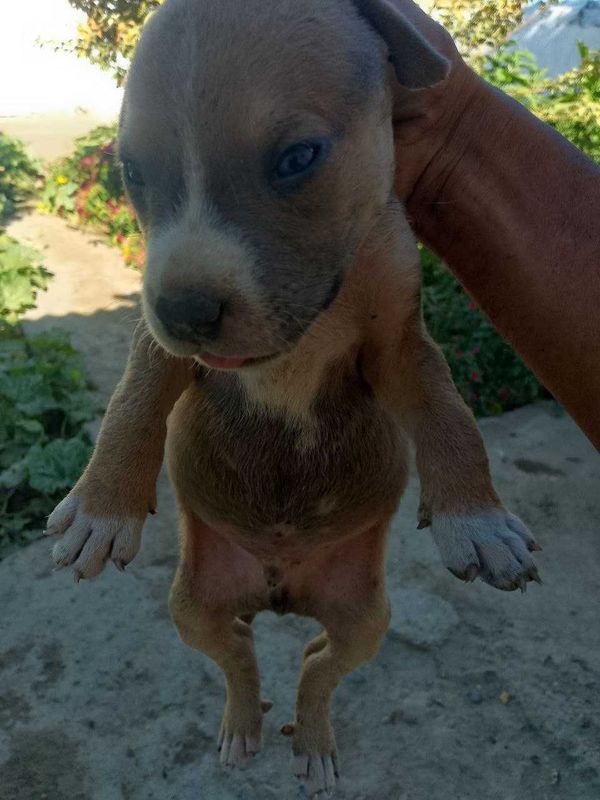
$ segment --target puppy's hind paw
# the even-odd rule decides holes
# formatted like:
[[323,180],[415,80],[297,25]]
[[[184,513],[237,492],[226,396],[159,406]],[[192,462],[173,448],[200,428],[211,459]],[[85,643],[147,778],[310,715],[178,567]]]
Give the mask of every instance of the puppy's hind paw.
[[485,582],[503,591],[526,590],[529,581],[541,582],[537,569],[531,553],[540,550],[531,533],[519,518],[501,507],[470,514],[433,516],[432,533],[446,567],[460,579],[470,582],[478,577]]
[[331,796],[335,789],[339,772],[339,767],[335,737],[332,727],[327,719],[313,719],[312,724],[304,725],[296,722],[284,727],[283,735],[294,735],[293,746],[292,771],[299,780],[307,798]]
[[292,762],[292,770],[301,783],[306,796],[311,798],[325,795],[331,797],[336,787],[336,782],[339,775],[336,752],[322,755],[312,753],[307,755],[294,756]]
[[77,582],[83,578],[93,578],[101,573],[110,559],[121,572],[132,561],[139,549],[144,520],[136,517],[100,516],[84,513],[81,507],[80,497],[76,494],[71,494],[62,501],[48,519],[46,535],[58,534],[62,536],[53,548],[52,556],[57,568],[72,567]]

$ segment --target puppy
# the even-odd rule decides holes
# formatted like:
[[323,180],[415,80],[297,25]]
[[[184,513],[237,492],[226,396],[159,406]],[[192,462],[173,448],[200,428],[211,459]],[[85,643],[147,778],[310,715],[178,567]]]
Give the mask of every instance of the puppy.
[[445,566],[464,581],[479,578],[502,590],[524,589],[538,575],[530,553],[538,548],[523,523],[503,507],[492,485],[485,451],[473,417],[457,393],[441,353],[428,336],[421,317],[419,255],[393,184],[395,166],[391,106],[392,81],[416,90],[440,82],[448,65],[385,0],[168,0],[147,25],[130,72],[120,125],[120,151],[127,188],[149,245],[143,295],[144,320],[135,332],[127,369],[110,404],[91,463],[76,486],[50,517],[48,532],[62,534],[52,553],[58,566],[72,566],[77,579],[97,576],[110,559],[121,570],[136,556],[145,517],[155,507],[155,486],[165,447],[181,515],[181,559],[170,597],[170,612],[184,642],[212,657],[226,675],[227,701],[218,743],[223,765],[241,766],[260,749],[263,708],[250,623],[263,610],[314,616],[325,630],[306,646],[294,722],[285,731],[293,736],[294,771],[310,795],[333,789],[338,771],[334,733],[329,718],[330,697],[342,676],[375,655],[390,620],[383,577],[387,530],[406,483],[409,441],[414,442],[422,489],[419,527],[430,526]]

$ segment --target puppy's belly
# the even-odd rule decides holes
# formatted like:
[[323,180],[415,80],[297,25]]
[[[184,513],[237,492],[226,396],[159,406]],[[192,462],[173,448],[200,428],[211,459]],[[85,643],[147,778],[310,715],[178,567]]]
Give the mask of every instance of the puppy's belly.
[[355,535],[394,513],[407,480],[407,444],[398,426],[366,393],[347,396],[342,404],[323,405],[309,425],[294,427],[285,418],[263,412],[250,412],[244,403],[216,402],[198,387],[190,387],[179,401],[169,422],[168,457],[170,475],[182,506],[266,564],[289,566],[317,547]]

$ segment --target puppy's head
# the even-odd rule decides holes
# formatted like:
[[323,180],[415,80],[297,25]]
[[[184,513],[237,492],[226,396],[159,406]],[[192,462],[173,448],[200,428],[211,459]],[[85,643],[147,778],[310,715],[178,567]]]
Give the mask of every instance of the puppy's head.
[[[393,143],[387,59],[391,48],[397,75],[400,67],[420,86],[438,79],[439,59],[384,0],[168,0],[147,25],[130,72],[121,120],[120,147],[126,185],[145,232],[148,248],[144,290],[144,311],[155,337],[175,355],[202,357],[208,365],[236,366],[256,364],[290,350],[335,297],[362,243],[390,196],[393,178]],[[406,46],[386,42],[374,31],[390,30],[389,14],[397,18],[394,32]],[[416,43],[419,54],[413,71],[409,62]]]

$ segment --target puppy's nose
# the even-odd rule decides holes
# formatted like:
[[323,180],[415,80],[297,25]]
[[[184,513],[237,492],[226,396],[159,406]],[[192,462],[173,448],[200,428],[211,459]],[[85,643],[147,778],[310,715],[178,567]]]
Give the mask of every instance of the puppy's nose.
[[191,292],[187,294],[180,294],[172,296],[159,296],[155,306],[155,313],[168,334],[177,339],[191,341],[214,339],[218,336],[223,312],[223,302],[199,292]]

